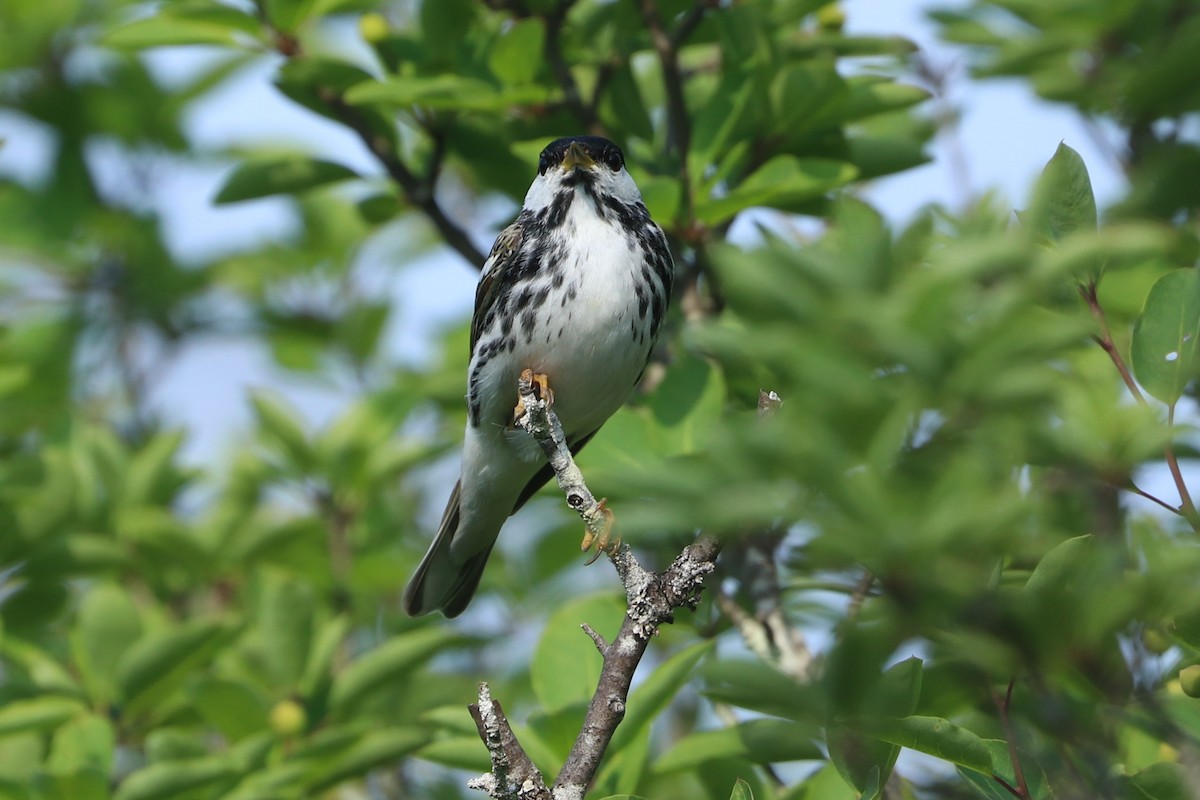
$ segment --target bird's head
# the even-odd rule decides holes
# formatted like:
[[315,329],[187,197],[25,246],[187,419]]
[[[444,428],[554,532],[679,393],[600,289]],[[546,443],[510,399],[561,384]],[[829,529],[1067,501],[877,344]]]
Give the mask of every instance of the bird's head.
[[557,194],[569,190],[580,190],[599,198],[611,196],[627,204],[641,202],[641,195],[626,169],[622,151],[616,144],[604,138],[595,136],[577,136],[557,139],[543,149],[540,156],[537,175],[526,197],[525,208],[535,210],[549,204]]

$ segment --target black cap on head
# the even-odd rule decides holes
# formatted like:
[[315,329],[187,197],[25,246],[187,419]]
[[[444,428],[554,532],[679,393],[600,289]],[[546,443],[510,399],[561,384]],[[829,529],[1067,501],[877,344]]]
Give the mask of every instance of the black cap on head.
[[539,175],[544,175],[549,168],[563,163],[569,149],[574,143],[596,162],[603,164],[615,173],[624,166],[624,157],[620,148],[608,139],[591,135],[560,138],[552,142],[543,149],[540,157],[538,171]]

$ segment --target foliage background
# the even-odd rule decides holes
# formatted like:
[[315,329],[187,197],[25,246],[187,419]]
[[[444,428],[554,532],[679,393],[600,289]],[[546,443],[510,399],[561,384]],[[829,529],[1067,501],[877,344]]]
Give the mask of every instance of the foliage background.
[[[931,136],[955,125],[943,78],[903,39],[846,34],[841,8],[813,0],[706,3],[264,0],[258,5],[197,0],[157,4],[59,0],[8,4],[0,12],[0,96],[9,112],[45,135],[54,156],[47,176],[0,184],[0,794],[16,798],[460,797],[487,757],[463,708],[485,677],[507,705],[534,760],[552,776],[574,737],[599,661],[578,623],[614,629],[622,611],[610,573],[579,567],[575,528],[551,493],[508,532],[471,613],[456,624],[403,618],[395,602],[441,504],[461,424],[466,321],[446,331],[435,357],[399,367],[384,343],[397,308],[386,287],[441,240],[472,262],[516,207],[547,139],[588,128],[621,141],[652,212],[670,233],[681,272],[674,313],[645,394],[613,420],[580,459],[590,483],[617,506],[625,534],[661,564],[699,528],[727,537],[719,591],[655,642],[593,796],[696,797],[1190,797],[1196,793],[1197,661],[1196,511],[1188,498],[1200,316],[1196,235],[1198,18],[1184,2],[979,0],[932,17],[980,77],[1010,76],[1083,115],[1123,166],[1129,189],[1098,214],[1084,162],[1061,147],[1020,212],[985,194],[954,210],[933,206],[893,228],[861,197],[866,181],[921,165]],[[271,391],[245,397],[252,424],[226,452],[198,466],[180,456],[189,432],[166,425],[150,400],[173,357],[196,342],[263,349],[296,384],[354,400],[319,427]],[[280,94],[369,148],[369,165],[326,160],[276,144],[256,150],[200,148],[186,135],[191,112],[236,73],[269,64]],[[173,173],[231,161],[238,165],[212,201],[241,217],[259,196],[286,196],[292,210],[279,237],[227,241],[205,256],[172,250],[156,209]],[[160,47],[210,47],[204,68],[168,80],[153,64]],[[728,243],[732,223],[749,208],[775,209],[766,226]],[[770,420],[753,414],[760,387],[786,399]]]

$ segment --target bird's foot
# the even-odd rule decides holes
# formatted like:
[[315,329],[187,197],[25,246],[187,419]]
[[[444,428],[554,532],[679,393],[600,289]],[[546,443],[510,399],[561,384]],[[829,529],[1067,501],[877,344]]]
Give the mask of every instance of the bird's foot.
[[606,499],[601,499],[598,503],[595,514],[587,521],[587,527],[581,545],[581,550],[587,552],[594,544],[597,550],[585,564],[591,565],[604,553],[614,554],[621,545],[621,537],[610,539],[615,523],[615,514],[606,507]]
[[[521,383],[528,382],[532,385],[534,392],[538,399],[544,400],[548,409],[554,404],[554,395],[549,383],[549,379],[546,374],[534,373],[532,369],[527,368],[521,373]],[[520,419],[527,413],[522,396],[518,394],[518,403],[514,409],[513,416],[514,421]]]

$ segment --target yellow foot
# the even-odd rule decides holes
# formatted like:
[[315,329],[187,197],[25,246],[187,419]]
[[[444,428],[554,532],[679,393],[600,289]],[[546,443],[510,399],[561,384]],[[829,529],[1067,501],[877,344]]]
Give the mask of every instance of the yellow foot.
[[622,541],[620,537],[610,540],[610,536],[615,525],[615,514],[605,506],[606,499],[601,499],[598,504],[600,517],[589,522],[581,544],[581,550],[585,552],[596,546],[596,551],[585,564],[591,565],[604,553],[615,553]]
[[[521,380],[531,382],[539,399],[544,399],[548,408],[554,404],[554,395],[550,387],[548,375],[536,373],[526,367],[521,376]],[[522,398],[518,394],[518,402],[514,409],[513,419],[517,420],[524,416],[526,410]]]

